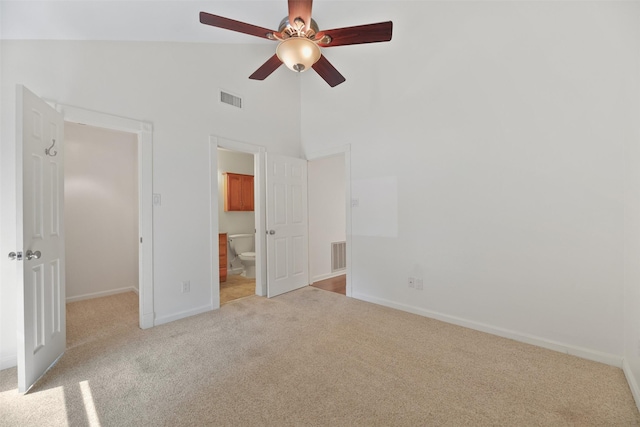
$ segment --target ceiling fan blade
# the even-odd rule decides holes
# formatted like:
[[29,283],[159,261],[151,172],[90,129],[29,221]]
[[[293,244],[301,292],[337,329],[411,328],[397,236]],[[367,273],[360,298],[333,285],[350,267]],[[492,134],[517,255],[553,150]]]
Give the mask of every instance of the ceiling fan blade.
[[263,80],[271,74],[278,68],[282,65],[281,60],[275,54],[252,74],[249,78],[255,80]]
[[327,44],[319,43],[321,47],[332,47],[337,46],[358,44],[382,42],[390,41],[392,37],[392,32],[393,26],[392,21],[385,22],[327,30],[321,31],[316,37],[317,39],[322,37],[323,35],[327,35],[331,37],[331,41]]
[[295,19],[299,17],[304,21],[305,25],[305,31],[309,29],[311,24],[312,0],[288,0],[288,8],[289,14],[288,16],[290,25],[294,25]]
[[346,80],[328,60],[322,54],[320,58],[312,67],[332,88],[342,83]]
[[267,35],[275,33],[275,31],[265,28],[215,15],[204,12],[200,12],[200,22],[203,24],[238,32],[263,38],[270,39]]

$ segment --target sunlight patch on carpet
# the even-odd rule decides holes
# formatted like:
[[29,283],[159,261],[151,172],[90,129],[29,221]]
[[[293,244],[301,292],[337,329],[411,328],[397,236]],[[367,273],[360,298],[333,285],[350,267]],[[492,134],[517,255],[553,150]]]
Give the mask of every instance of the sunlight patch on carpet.
[[93,398],[90,387],[88,381],[82,381],[79,383],[82,395],[86,413],[87,419],[90,427],[101,427],[97,412],[94,403]]

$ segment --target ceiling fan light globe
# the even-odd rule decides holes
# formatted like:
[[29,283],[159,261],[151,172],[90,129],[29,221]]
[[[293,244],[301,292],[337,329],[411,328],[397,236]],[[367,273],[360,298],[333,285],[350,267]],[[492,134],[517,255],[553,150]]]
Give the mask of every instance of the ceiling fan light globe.
[[317,44],[307,38],[299,37],[292,37],[280,42],[276,50],[276,54],[281,61],[291,70],[297,72],[302,72],[312,67],[319,59],[321,55],[320,49]]

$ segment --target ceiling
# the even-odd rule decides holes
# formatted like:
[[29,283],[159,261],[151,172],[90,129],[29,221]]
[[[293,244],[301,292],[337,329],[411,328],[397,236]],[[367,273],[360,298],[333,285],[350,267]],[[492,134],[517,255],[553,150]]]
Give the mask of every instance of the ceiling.
[[[175,0],[171,1],[141,0],[130,1],[112,0],[108,1],[100,0],[0,0],[0,38],[5,39],[83,40],[160,41],[226,43],[271,43],[267,40],[199,24],[198,12],[202,11],[276,30],[281,20],[287,13],[287,0],[213,0],[205,1]],[[335,28],[390,20],[389,6],[399,0],[376,1],[356,0],[347,1],[325,0],[315,0],[313,6],[313,17],[322,29]]]

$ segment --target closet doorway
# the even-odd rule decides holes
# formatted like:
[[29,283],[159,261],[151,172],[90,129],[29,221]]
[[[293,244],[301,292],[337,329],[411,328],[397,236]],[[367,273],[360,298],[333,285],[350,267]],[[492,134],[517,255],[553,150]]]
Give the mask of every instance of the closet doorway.
[[[139,235],[139,220],[138,135],[131,133],[69,122],[65,122],[65,202],[64,206],[66,267],[66,303],[128,292],[139,294]],[[135,316],[140,316],[136,305]]]

